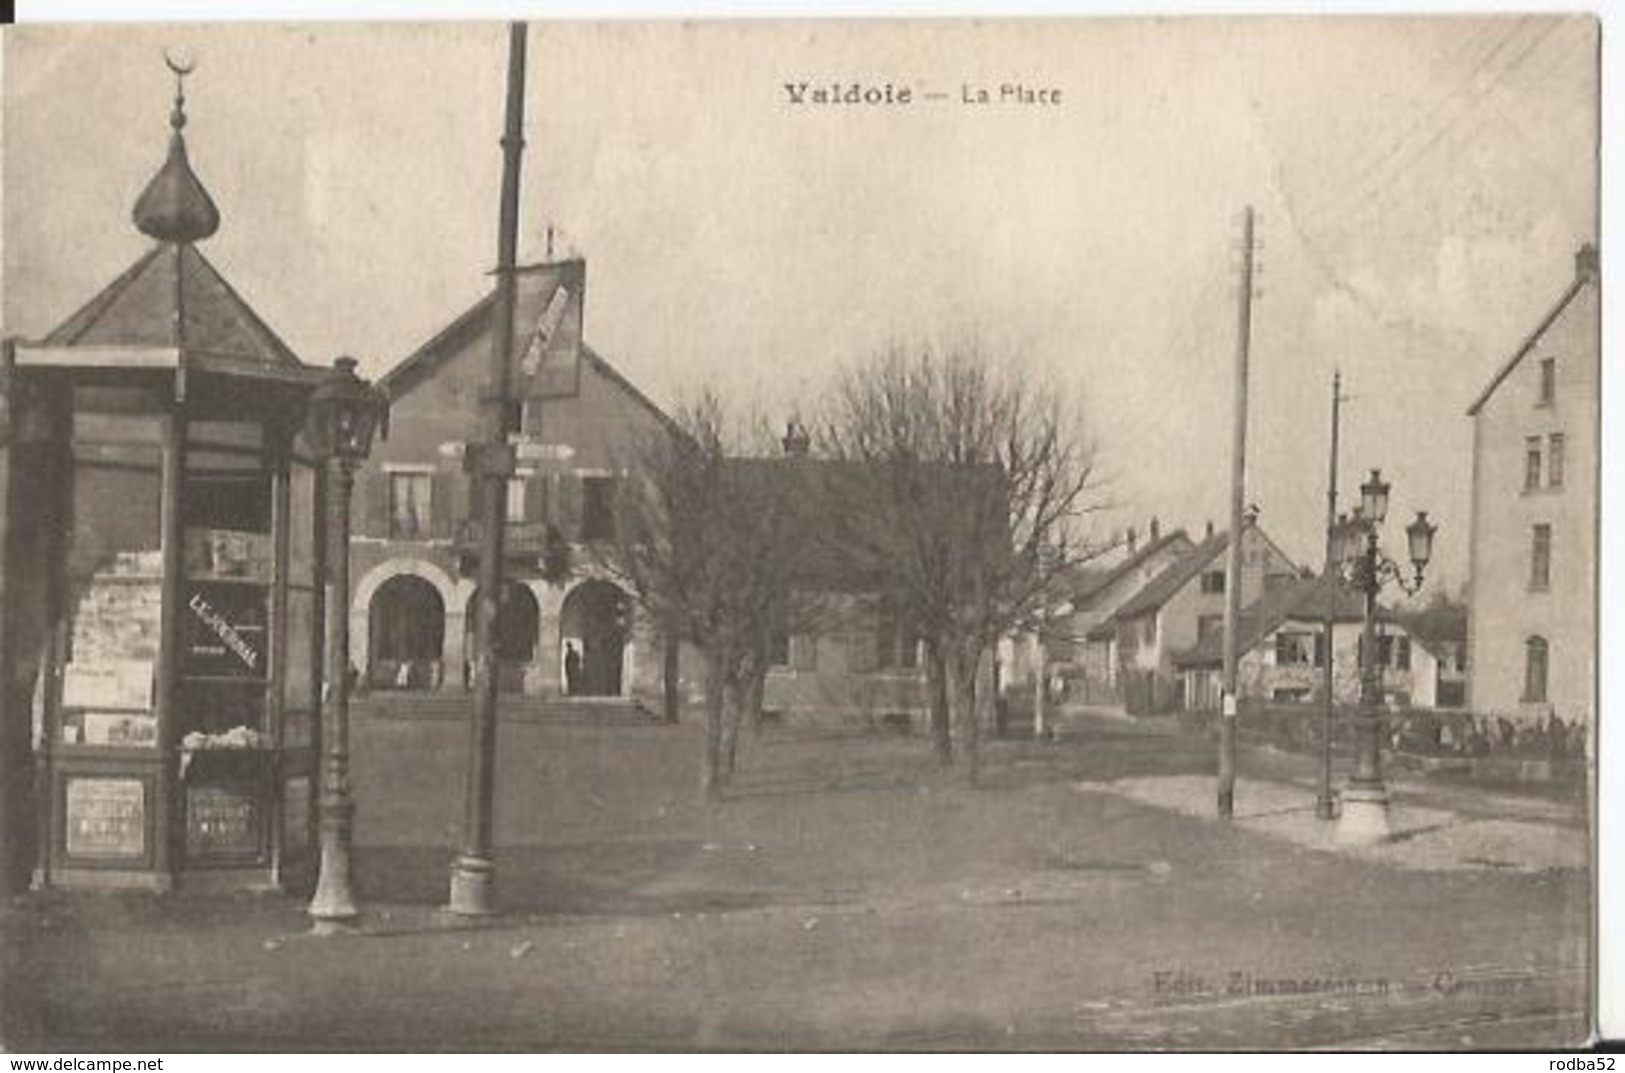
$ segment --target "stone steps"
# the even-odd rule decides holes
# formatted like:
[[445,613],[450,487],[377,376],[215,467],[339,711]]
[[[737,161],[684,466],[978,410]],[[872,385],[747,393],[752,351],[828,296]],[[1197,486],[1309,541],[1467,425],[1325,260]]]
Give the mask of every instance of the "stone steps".
[[[638,699],[617,697],[593,698],[540,697],[505,693],[499,700],[498,710],[501,721],[595,724],[648,724],[658,721],[658,714]],[[351,700],[352,715],[358,719],[461,721],[469,719],[473,704],[473,694],[457,693],[397,691],[375,691]]]

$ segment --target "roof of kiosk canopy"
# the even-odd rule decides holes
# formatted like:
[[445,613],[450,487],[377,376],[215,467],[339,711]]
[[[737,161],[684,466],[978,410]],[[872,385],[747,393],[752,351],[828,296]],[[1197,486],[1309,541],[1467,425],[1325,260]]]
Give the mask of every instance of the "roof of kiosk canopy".
[[325,375],[325,370],[305,364],[236,292],[194,244],[211,236],[220,224],[220,212],[189,163],[183,131],[186,121],[180,78],[191,70],[170,63],[177,76],[177,90],[170,122],[172,130],[167,157],[136,201],[131,217],[138,229],[159,243],[37,344],[17,347],[18,366],[122,372],[173,370],[310,385]]

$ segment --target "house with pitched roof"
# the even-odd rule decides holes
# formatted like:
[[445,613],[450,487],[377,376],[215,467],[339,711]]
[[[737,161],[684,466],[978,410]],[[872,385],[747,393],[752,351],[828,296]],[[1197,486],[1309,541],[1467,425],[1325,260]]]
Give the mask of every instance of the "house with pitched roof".
[[768,718],[784,722],[850,722],[877,725],[887,721],[923,719],[927,707],[924,677],[926,672],[922,640],[898,601],[888,593],[883,567],[874,560],[873,551],[853,541],[855,519],[840,514],[853,488],[868,484],[873,475],[860,463],[811,456],[809,435],[799,422],[791,421],[781,442],[782,453],[775,457],[737,458],[731,464],[750,479],[791,486],[803,514],[804,539],[799,545],[790,585],[796,594],[765,640],[768,668],[763,688],[763,711]]
[[[1334,701],[1349,706],[1359,701],[1364,596],[1339,580],[1293,577],[1268,585],[1260,597],[1242,610],[1238,625],[1237,691],[1243,702],[1282,704],[1322,701],[1325,693],[1326,642],[1325,625],[1329,616],[1332,621],[1331,650]],[[1180,677],[1183,706],[1188,711],[1219,712],[1222,704],[1223,621],[1216,627],[1210,625],[1195,644],[1172,653],[1172,662]],[[1417,650],[1403,621],[1387,608],[1377,607],[1377,661],[1385,701],[1399,706],[1416,704]]]
[[1466,702],[1468,608],[1458,604],[1440,604],[1418,611],[1399,613],[1399,620],[1412,639],[1412,702],[1416,707],[1437,708],[1462,708]]
[[[1176,710],[1181,707],[1183,683],[1173,663],[1173,653],[1193,646],[1211,631],[1222,629],[1227,581],[1225,552],[1229,544],[1229,532],[1222,531],[1209,536],[1154,577],[1125,602],[1107,620],[1113,630],[1119,687],[1130,715]],[[1257,600],[1268,587],[1297,576],[1298,568],[1255,522],[1244,526],[1242,538],[1241,594],[1244,607]]]
[[1143,544],[1132,527],[1124,536],[1124,556],[1115,564],[1086,567],[1079,575],[1066,603],[1057,612],[1047,654],[1057,673],[1080,683],[1082,700],[1093,703],[1117,699],[1115,628],[1102,626],[1136,592],[1180,558],[1194,550],[1195,544],[1183,528],[1163,534],[1158,519],[1151,519],[1148,538]]
[[1568,723],[1589,723],[1595,711],[1598,569],[1600,386],[1600,308],[1598,255],[1588,244],[1576,253],[1573,275],[1535,328],[1519,343],[1467,411],[1473,422],[1473,448],[1468,645],[1468,702],[1475,712],[1529,724],[1555,715]]

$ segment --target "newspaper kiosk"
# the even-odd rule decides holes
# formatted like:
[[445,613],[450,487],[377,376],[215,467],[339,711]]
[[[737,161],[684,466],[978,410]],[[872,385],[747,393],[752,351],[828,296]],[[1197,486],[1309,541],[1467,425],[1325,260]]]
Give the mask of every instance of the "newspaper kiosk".
[[232,288],[195,246],[217,230],[220,215],[186,160],[184,99],[177,93],[168,158],[135,204],[134,223],[156,243],[115,281],[40,342],[9,345],[10,374],[47,431],[27,493],[40,539],[45,631],[33,704],[38,859],[36,885],[140,888],[298,886],[305,882],[312,856],[321,672],[324,474],[300,436],[307,402],[326,371],[303,364]]

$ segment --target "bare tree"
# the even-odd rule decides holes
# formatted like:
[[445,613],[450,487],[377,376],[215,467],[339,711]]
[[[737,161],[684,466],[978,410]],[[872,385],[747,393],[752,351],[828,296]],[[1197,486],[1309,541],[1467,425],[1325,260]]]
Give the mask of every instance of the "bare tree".
[[700,650],[705,664],[705,744],[703,789],[708,798],[717,798],[734,770],[740,725],[759,722],[771,629],[799,599],[792,584],[806,535],[806,504],[781,466],[786,460],[766,458],[771,440],[761,419],[730,425],[718,395],[709,391],[677,412],[674,425],[638,440],[625,468],[630,476],[618,503],[616,554],[604,564],[627,583],[647,613],[675,636]]
[[1044,610],[1055,605],[1073,568],[1099,550],[1086,539],[1085,518],[1106,506],[1094,471],[1094,453],[1073,407],[1048,383],[1023,376],[1013,364],[997,360],[977,340],[942,347],[925,343],[909,349],[896,345],[843,373],[832,390],[820,437],[827,453],[850,464],[840,467],[842,539],[854,555],[869,561],[887,596],[903,609],[924,643],[935,750],[943,766],[954,763],[953,720],[970,781],[976,780],[978,759],[977,683],[980,671],[1001,635],[1039,627]]

